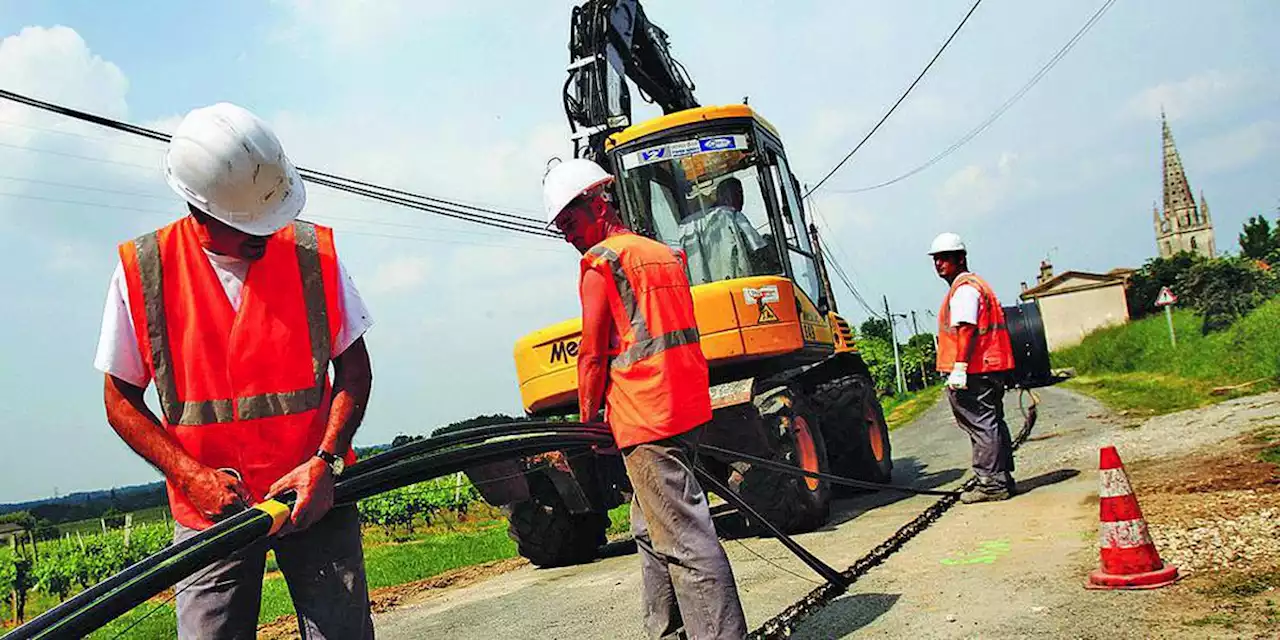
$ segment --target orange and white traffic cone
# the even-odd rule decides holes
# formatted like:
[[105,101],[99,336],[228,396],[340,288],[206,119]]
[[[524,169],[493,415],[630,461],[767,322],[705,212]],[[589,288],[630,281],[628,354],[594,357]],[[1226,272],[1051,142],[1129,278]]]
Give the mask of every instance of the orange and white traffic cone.
[[1114,446],[1106,446],[1100,451],[1100,538],[1101,568],[1091,573],[1086,588],[1095,589],[1151,589],[1171,584],[1180,577],[1177,568],[1163,563],[1153,542],[1118,453]]

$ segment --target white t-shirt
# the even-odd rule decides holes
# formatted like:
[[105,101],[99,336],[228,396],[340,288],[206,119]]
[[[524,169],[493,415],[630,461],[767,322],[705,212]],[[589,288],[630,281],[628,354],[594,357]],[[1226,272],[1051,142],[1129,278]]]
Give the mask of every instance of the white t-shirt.
[[951,327],[955,327],[962,323],[977,325],[980,297],[980,293],[976,287],[967,284],[963,284],[955,290],[950,299],[949,306]]
[[[122,265],[118,262],[112,277],[107,296],[94,366],[100,372],[111,375],[139,387],[145,387],[150,381],[137,339],[129,304],[128,286]],[[332,358],[340,355],[372,326],[373,321],[353,281],[339,258],[339,275],[338,288],[343,306],[343,323],[332,349]],[[206,252],[212,266],[233,308],[238,310],[241,302],[241,290],[251,262],[235,257]]]

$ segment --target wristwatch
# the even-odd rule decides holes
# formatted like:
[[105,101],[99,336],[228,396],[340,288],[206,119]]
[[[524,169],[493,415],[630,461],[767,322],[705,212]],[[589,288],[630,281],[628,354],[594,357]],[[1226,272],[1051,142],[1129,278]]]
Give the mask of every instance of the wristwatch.
[[319,458],[329,465],[334,476],[339,476],[343,471],[345,466],[344,457],[319,449],[314,456]]

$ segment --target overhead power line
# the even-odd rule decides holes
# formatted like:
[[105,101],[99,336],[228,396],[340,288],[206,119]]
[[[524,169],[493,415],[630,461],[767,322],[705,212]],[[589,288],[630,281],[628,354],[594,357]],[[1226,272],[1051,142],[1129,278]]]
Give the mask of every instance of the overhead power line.
[[1088,20],[1054,56],[1025,84],[997,109],[978,125],[948,147],[922,164],[904,173],[886,181],[864,187],[847,189],[829,188],[833,193],[857,193],[869,191],[889,186],[924,171],[960,148],[989,127],[1038,83],[1079,41],[1096,23],[1109,8],[1114,4],[1116,0],[1107,0]]
[[[334,189],[450,218],[530,235],[553,238],[560,237],[556,232],[546,229],[544,221],[483,207],[455,202],[300,167],[298,171],[304,180]],[[48,102],[0,89],[0,98],[122,132],[166,143],[171,138],[168,134]],[[116,162],[43,150],[50,153],[106,162]]]
[[[521,244],[483,242],[417,235],[410,236],[389,234],[343,228],[342,233],[346,235],[356,235],[427,243],[431,244],[466,245],[486,247],[513,248],[529,251],[558,251],[553,249]],[[76,200],[21,193],[16,193],[0,191],[0,198],[15,198],[57,204],[71,205],[83,207],[129,211],[144,213],[170,215],[172,211],[156,208],[122,205],[84,200]],[[393,226],[404,226],[416,231],[450,234],[471,233],[465,230],[442,230],[374,221],[359,220],[332,216],[325,214],[303,216],[305,219],[350,221],[365,224],[385,224]],[[497,237],[478,234],[482,237]]]
[[807,197],[818,189],[844,165],[875,133],[905,99],[940,57],[979,6],[983,0],[976,0],[957,26],[927,64],[882,117],[855,147],[804,195]]
[[[818,234],[817,238],[825,260],[843,283],[860,306],[872,317],[879,317],[878,313],[868,304],[847,274],[837,258],[836,254],[827,242],[824,234]],[[820,221],[827,231],[831,233],[831,226],[826,221],[817,205],[815,200],[810,200],[816,219]]]

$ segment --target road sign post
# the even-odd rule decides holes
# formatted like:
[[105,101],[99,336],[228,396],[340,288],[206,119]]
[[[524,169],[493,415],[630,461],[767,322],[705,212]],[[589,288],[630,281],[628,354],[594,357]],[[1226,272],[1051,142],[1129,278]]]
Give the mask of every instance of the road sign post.
[[1170,289],[1166,286],[1161,289],[1155,302],[1156,306],[1164,308],[1172,346],[1176,348],[1176,336],[1172,317],[1171,308],[1177,299]]

